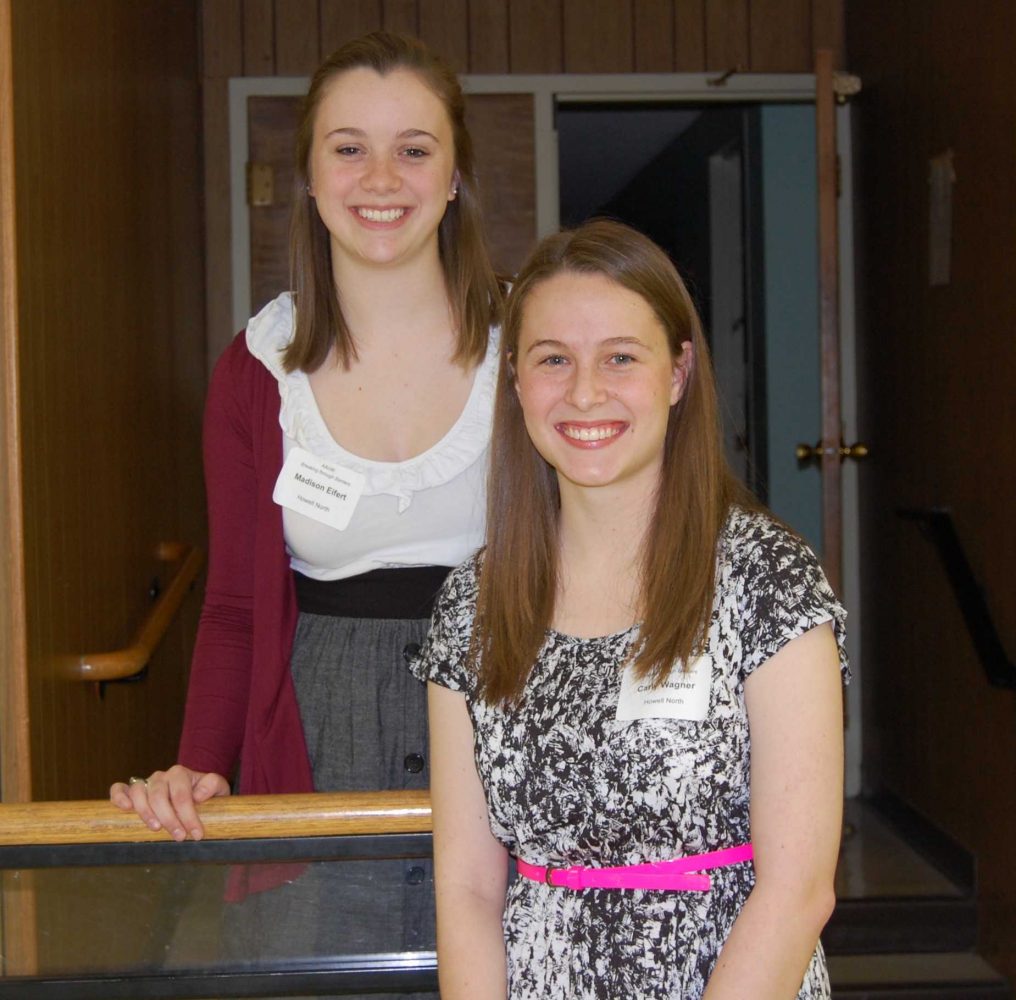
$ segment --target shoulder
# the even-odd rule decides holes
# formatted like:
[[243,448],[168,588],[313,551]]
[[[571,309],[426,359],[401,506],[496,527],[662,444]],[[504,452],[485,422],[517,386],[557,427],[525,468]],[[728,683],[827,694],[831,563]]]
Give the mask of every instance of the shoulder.
[[421,681],[430,681],[456,691],[471,691],[475,683],[475,676],[469,666],[469,650],[475,613],[479,569],[482,558],[482,549],[459,566],[448,576],[435,604],[430,630],[420,655],[410,666],[411,672]]
[[765,512],[736,507],[731,510],[723,530],[718,571],[718,589],[744,646],[743,674],[749,673],[794,638],[824,622],[832,622],[839,648],[842,669],[847,676],[844,628],[846,613],[834,595],[816,555],[804,540],[790,528]]
[[779,572],[785,568],[800,564],[817,565],[817,559],[809,546],[796,532],[765,511],[733,506],[728,513],[721,535],[720,559],[739,574],[752,575]]
[[209,385],[209,403],[222,402],[228,399],[254,401],[269,392],[277,399],[278,395],[276,378],[262,362],[250,352],[246,339],[246,331],[237,334],[220,356],[214,366]]
[[435,617],[442,617],[452,619],[466,615],[471,619],[475,611],[479,582],[480,569],[482,565],[483,548],[468,558],[449,574],[435,603]]
[[293,297],[290,292],[284,292],[264,306],[248,323],[244,336],[249,353],[280,382],[287,376],[283,362],[284,353],[293,338],[295,318]]
[[[269,303],[249,324],[247,328],[236,335],[217,360],[210,379],[207,404],[207,412],[231,418],[245,424],[262,412],[276,420],[279,407],[279,376],[284,373],[280,354],[269,349],[267,331],[272,327],[277,331],[286,324],[281,314],[287,309],[291,315],[290,295],[286,293]],[[252,348],[252,328],[255,332],[253,339],[257,349]]]

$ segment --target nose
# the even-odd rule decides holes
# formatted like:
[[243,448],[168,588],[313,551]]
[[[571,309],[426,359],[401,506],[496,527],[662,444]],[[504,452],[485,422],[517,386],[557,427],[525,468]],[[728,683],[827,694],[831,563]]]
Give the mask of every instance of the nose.
[[361,183],[365,189],[374,193],[389,193],[398,189],[401,184],[401,179],[395,166],[390,159],[384,156],[370,157],[367,162]]
[[588,411],[605,400],[607,396],[606,388],[601,374],[594,364],[588,364],[576,363],[568,385],[566,398],[568,403],[581,411]]

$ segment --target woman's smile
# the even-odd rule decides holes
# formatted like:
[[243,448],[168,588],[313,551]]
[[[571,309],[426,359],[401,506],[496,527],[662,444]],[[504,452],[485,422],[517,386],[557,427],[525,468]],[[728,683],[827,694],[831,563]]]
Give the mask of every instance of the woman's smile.
[[628,428],[627,422],[621,421],[591,423],[571,422],[562,422],[556,425],[558,432],[573,446],[581,448],[599,448],[610,444],[617,440]]

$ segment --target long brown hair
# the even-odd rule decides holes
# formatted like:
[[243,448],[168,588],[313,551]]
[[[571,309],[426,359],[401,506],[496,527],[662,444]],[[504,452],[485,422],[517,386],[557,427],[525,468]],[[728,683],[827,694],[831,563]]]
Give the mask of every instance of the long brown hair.
[[686,287],[666,254],[646,237],[621,223],[599,220],[544,239],[528,257],[508,296],[503,327],[502,362],[496,394],[488,494],[486,548],[482,559],[472,657],[478,671],[480,695],[489,703],[507,704],[518,701],[552,619],[557,583],[559,495],[556,473],[530,442],[514,382],[512,359],[516,356],[527,300],[537,285],[562,272],[602,275],[644,298],[665,330],[672,357],[678,359],[687,340],[694,346],[682,398],[671,408],[654,513],[644,539],[641,553],[640,642],[635,660],[636,673],[659,684],[677,661],[689,662],[704,646],[714,596],[717,543],[730,504],[758,505],[730,471],[723,453],[714,378],[702,327]]
[[290,236],[290,273],[296,305],[295,335],[284,356],[286,370],[313,371],[320,367],[334,343],[340,363],[347,369],[357,358],[355,342],[345,320],[332,272],[329,234],[309,192],[309,165],[316,113],[329,85],[341,74],[355,68],[369,68],[383,76],[399,68],[413,72],[442,102],[452,127],[458,194],[448,205],[438,231],[439,252],[458,338],[454,361],[464,366],[478,363],[485,354],[490,324],[496,321],[502,293],[490,262],[484,237],[472,143],[464,121],[465,105],[460,83],[450,67],[416,38],[378,31],[346,43],[321,64],[314,75],[302,107],[295,148],[294,203]]

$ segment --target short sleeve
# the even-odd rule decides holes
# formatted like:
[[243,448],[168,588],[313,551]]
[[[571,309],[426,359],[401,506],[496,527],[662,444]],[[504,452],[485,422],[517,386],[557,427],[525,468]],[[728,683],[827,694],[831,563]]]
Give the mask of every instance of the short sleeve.
[[837,643],[841,672],[845,682],[851,678],[845,647],[845,610],[836,598],[814,553],[802,539],[766,516],[745,513],[734,517],[726,539],[740,616],[741,658],[740,673],[742,680],[763,664],[789,642],[820,624],[831,622]]
[[419,680],[430,681],[455,691],[470,692],[475,688],[475,675],[467,663],[476,605],[478,555],[474,555],[450,574],[438,595],[432,617],[430,631],[418,657],[413,660],[410,670]]

